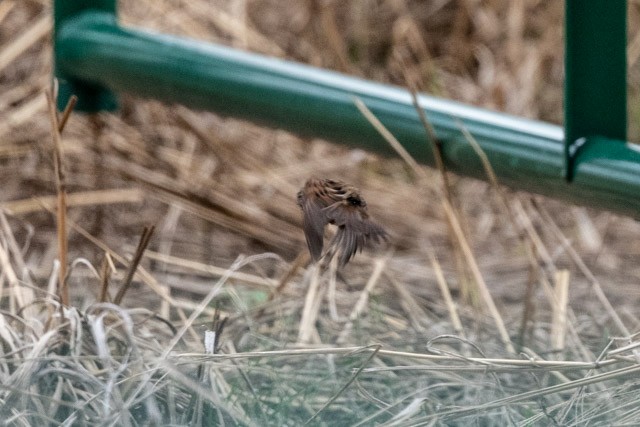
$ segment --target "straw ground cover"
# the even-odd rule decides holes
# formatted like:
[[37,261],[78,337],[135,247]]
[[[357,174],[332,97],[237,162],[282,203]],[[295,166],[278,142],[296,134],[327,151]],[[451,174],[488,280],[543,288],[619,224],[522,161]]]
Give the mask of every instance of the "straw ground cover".
[[[8,425],[129,425],[469,425],[633,425],[638,418],[637,315],[640,243],[640,228],[633,220],[508,191],[495,185],[449,176],[451,199],[445,199],[440,172],[413,165],[410,159],[387,159],[204,112],[123,96],[121,111],[91,116],[73,113],[62,127],[63,115],[50,116],[45,95],[50,86],[50,5],[45,0],[13,1],[0,2],[0,172],[2,179],[0,226],[0,414]],[[512,113],[557,122],[561,119],[561,2],[517,1],[388,1],[318,2],[230,1],[148,2],[121,2],[124,22],[214,41],[397,84],[418,82],[426,92]],[[331,265],[321,270],[307,264],[295,193],[309,175],[340,178],[361,187],[375,219],[390,230],[391,246],[360,255],[338,274]],[[630,8],[629,75],[637,75],[637,5]]]

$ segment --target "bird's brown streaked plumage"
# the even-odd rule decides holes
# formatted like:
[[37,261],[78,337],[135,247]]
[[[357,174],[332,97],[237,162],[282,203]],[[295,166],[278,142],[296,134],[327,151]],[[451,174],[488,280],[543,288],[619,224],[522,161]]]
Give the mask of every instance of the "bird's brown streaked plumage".
[[339,228],[327,248],[326,255],[329,259],[339,253],[339,262],[342,267],[359,251],[370,242],[376,243],[387,239],[387,234],[383,228],[370,220],[367,210],[367,204],[359,193],[358,189],[338,180],[310,178],[297,195],[297,202],[303,212],[303,229],[312,258],[317,262],[323,255],[323,247],[324,229],[327,224],[334,224]]

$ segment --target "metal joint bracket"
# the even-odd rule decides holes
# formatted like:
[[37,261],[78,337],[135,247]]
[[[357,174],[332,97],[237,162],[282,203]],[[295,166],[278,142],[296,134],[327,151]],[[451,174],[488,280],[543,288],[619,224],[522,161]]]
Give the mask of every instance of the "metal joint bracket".
[[581,149],[586,146],[588,140],[586,137],[582,137],[572,142],[566,141],[565,142],[564,163],[563,168],[563,175],[565,179],[569,182],[573,181],[573,176],[575,171],[578,155]]
[[100,11],[110,13],[115,21],[117,19],[116,0],[65,0],[63,1],[54,1],[54,60],[55,75],[59,82],[58,103],[58,109],[64,109],[69,98],[73,95],[78,96],[77,110],[87,112],[112,111],[118,108],[116,94],[99,83],[79,78],[64,70],[59,61],[61,54],[58,40],[67,23],[79,17],[84,13],[90,11]]
[[[573,181],[577,164],[576,158],[584,149],[585,144],[594,137],[598,136],[614,141],[626,141],[627,121],[626,52],[626,15],[627,9],[625,0],[565,0],[565,103],[564,178],[569,182]],[[606,157],[608,152],[597,150]]]

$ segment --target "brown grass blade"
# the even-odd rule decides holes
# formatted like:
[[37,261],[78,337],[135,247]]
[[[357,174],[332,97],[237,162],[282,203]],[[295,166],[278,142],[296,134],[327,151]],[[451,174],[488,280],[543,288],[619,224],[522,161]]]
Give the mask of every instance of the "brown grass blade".
[[[142,190],[135,188],[125,188],[121,189],[115,189],[86,191],[67,193],[67,207],[90,206],[121,203],[140,203],[143,199],[143,194]],[[46,197],[30,198],[26,199],[10,201],[0,204],[0,207],[13,215],[25,214],[40,211],[46,210],[45,206],[55,204],[56,196],[48,196]]]
[[66,183],[65,174],[63,166],[63,159],[61,136],[61,127],[58,118],[54,97],[52,91],[47,91],[47,98],[51,128],[51,132],[53,139],[53,148],[55,177],[57,196],[57,209],[56,213],[57,223],[58,249],[58,255],[60,263],[58,293],[60,300],[65,307],[69,305],[69,296],[68,287],[66,282],[68,249],[67,248],[68,242],[66,217],[67,213],[66,188]]
[[101,281],[100,294],[98,301],[103,302],[107,302],[111,300],[108,293],[108,288],[109,288],[111,272],[110,266],[109,253],[105,252],[100,271],[100,277]]
[[149,227],[145,227],[141,236],[133,258],[129,266],[124,280],[118,292],[114,298],[114,304],[119,305],[130,286],[139,264],[148,245],[155,229],[154,225]]
[[52,25],[52,20],[51,15],[48,13],[43,16],[34,24],[25,29],[21,34],[14,38],[12,42],[5,46],[0,51],[0,71],[13,62],[18,57],[41,39],[50,33]]

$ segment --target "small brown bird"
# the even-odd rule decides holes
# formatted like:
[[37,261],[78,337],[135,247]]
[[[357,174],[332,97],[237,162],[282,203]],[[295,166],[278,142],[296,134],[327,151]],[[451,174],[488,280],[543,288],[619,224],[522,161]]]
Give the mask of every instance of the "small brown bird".
[[[339,251],[339,260],[340,266],[344,266],[355,254],[371,241],[376,243],[387,239],[387,234],[383,228],[369,219],[366,202],[359,193],[358,189],[338,180],[310,178],[297,195],[297,202],[303,212],[303,228],[310,253],[314,261],[318,261],[323,255],[330,259]],[[326,253],[322,253],[323,249],[324,229],[326,224],[334,224],[339,228],[330,243]]]

